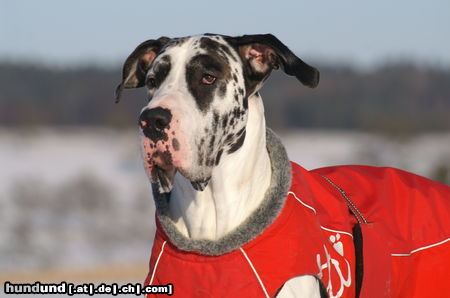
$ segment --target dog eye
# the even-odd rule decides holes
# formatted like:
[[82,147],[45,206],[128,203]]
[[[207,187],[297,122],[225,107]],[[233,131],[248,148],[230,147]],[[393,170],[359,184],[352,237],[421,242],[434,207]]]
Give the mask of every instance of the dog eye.
[[147,87],[151,89],[155,88],[156,86],[156,82],[155,78],[151,77],[149,77],[148,79],[147,77],[146,83]]
[[205,85],[211,85],[216,81],[216,77],[213,76],[208,74],[204,74],[201,80],[201,83]]

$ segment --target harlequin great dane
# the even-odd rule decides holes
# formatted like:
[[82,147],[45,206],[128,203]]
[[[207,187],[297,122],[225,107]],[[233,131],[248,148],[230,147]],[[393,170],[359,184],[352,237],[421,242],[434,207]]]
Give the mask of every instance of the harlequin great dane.
[[284,147],[272,131],[265,126],[263,103],[258,91],[273,69],[280,69],[309,87],[316,87],[319,81],[319,72],[301,60],[273,35],[247,35],[239,37],[207,34],[182,38],[161,38],[144,42],[133,51],[124,64],[122,81],[116,91],[117,102],[124,88],[147,87],[149,104],[142,110],[139,120],[145,169],[151,181],[156,208],[156,232],[146,285],[172,284],[175,296],[192,297],[398,297],[431,297],[450,292],[448,280],[450,255],[449,187],[397,169],[359,166],[339,166],[308,171],[288,160]]

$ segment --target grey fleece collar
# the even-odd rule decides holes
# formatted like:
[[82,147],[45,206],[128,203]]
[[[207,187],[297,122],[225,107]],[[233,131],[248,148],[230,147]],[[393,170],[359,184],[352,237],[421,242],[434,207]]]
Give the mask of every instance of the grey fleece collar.
[[221,255],[232,251],[238,248],[254,239],[264,231],[277,217],[281,211],[291,184],[291,166],[284,147],[278,137],[270,129],[266,129],[266,135],[267,149],[271,162],[272,174],[270,186],[266,192],[265,197],[258,208],[239,226],[229,233],[217,240],[195,240],[187,238],[178,231],[169,215],[169,202],[170,194],[160,194],[157,190],[156,186],[152,185],[157,214],[162,227],[164,231],[170,240],[178,249],[186,251],[194,251],[206,255]]

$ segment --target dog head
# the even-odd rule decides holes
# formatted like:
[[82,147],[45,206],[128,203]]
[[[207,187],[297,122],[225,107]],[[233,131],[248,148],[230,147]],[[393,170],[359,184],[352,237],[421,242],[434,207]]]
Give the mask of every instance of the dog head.
[[162,37],[156,40],[148,40],[139,45],[130,55],[124,63],[122,81],[116,90],[117,103],[124,88],[135,88],[147,86],[149,104],[142,110],[139,120],[142,136],[142,149],[146,171],[151,180],[158,185],[159,193],[171,192],[174,174],[178,171],[191,182],[195,189],[203,190],[211,177],[212,169],[220,163],[221,157],[225,154],[232,154],[242,146],[245,138],[249,98],[258,91],[273,69],[281,68],[284,72],[295,77],[306,86],[315,87],[319,80],[319,72],[297,57],[273,35],[247,35],[239,37],[207,34],[182,38],[172,38]]

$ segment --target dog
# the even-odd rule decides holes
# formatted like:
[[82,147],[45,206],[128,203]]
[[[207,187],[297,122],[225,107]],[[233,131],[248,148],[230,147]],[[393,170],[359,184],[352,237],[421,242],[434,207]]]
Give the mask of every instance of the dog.
[[123,89],[147,87],[148,103],[140,113],[139,122],[145,171],[151,180],[156,209],[156,232],[146,285],[173,284],[174,295],[188,297],[432,297],[449,294],[450,232],[450,187],[397,169],[362,166],[339,166],[308,171],[289,160],[280,139],[265,125],[264,108],[259,91],[272,70],[280,69],[306,86],[313,88],[319,84],[319,71],[301,60],[273,35],[269,34],[234,37],[215,34],[205,34],[180,38],[163,37],[143,42],[129,56],[123,65],[122,81],[116,90],[116,102],[120,99]]

